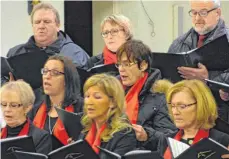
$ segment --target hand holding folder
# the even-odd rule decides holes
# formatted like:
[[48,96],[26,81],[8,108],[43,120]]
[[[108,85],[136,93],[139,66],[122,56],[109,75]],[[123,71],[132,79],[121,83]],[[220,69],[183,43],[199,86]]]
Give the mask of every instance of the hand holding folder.
[[120,154],[115,153],[103,148],[99,147],[98,148],[100,149],[101,153],[105,153],[107,157],[107,158],[112,159],[163,159],[159,154],[158,152],[154,152],[147,150],[134,150],[127,153],[123,156],[118,155]]
[[163,53],[153,52],[152,55],[153,62],[152,67],[160,69],[162,74],[162,77],[171,80],[171,81],[176,82],[182,80],[179,73],[178,72],[177,68],[183,66],[196,68],[198,63],[201,63],[206,66],[207,70],[210,71],[220,71],[227,70],[229,67],[229,44],[226,35],[224,35],[214,40],[199,48],[192,50],[188,52],[178,53]]
[[225,83],[218,82],[213,80],[206,79],[204,80],[208,83],[209,87],[213,89],[214,90],[220,90],[220,89],[226,92],[229,92],[229,85]]
[[205,138],[201,140],[197,143],[191,146],[171,138],[168,138],[168,144],[170,148],[173,158],[178,159],[201,159],[205,158],[210,159],[220,159],[223,154],[229,154],[229,150],[224,146],[221,144],[210,138]]
[[70,112],[68,112],[62,109],[55,107],[56,110],[58,114],[58,116],[64,125],[65,128],[68,134],[72,139],[76,141],[76,139],[77,141],[80,134],[83,127],[82,127],[81,123],[81,119],[82,113],[78,114]]
[[15,159],[99,159],[99,156],[93,151],[91,147],[87,142],[82,140],[79,140],[73,143],[59,148],[49,153],[47,156],[42,154],[37,153],[25,152],[18,151],[14,152],[14,153],[17,158]]
[[35,51],[37,52],[33,52],[25,53],[21,54],[7,58],[1,57],[1,76],[5,76],[8,77],[10,72],[12,73],[16,80],[18,79],[22,79],[26,82],[30,84],[34,89],[37,88],[39,88],[42,84],[42,82],[41,67],[42,69],[48,57],[47,53],[43,51]]

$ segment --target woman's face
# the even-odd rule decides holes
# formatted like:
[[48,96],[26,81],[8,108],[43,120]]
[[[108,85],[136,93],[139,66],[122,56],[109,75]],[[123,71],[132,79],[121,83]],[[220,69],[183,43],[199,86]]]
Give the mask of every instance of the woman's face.
[[112,105],[111,99],[97,86],[92,86],[85,92],[84,97],[85,110],[88,117],[93,120],[95,121],[102,122],[106,121],[107,117],[107,114],[109,109]]
[[22,105],[20,98],[20,96],[15,92],[11,90],[9,91],[3,91],[1,94],[1,108],[4,118],[5,121],[7,125],[11,127],[15,127],[20,125],[24,123],[26,119],[26,115],[29,110],[30,106],[26,106]]
[[195,128],[196,130],[196,124],[197,108],[196,101],[189,93],[185,91],[181,91],[181,92],[176,93],[172,96],[171,103],[170,105],[169,103],[169,107],[171,107],[172,113],[176,127],[180,129],[186,129]]
[[116,52],[120,46],[124,43],[125,43],[127,38],[125,33],[123,29],[124,28],[122,28],[118,25],[112,25],[111,23],[107,22],[106,22],[103,28],[102,33],[107,36],[103,37],[105,44],[108,49],[113,52]]
[[43,83],[44,93],[47,95],[52,96],[56,96],[63,93],[64,95],[65,87],[65,81],[64,70],[64,66],[62,62],[58,60],[50,60],[45,64],[42,79],[43,77]]

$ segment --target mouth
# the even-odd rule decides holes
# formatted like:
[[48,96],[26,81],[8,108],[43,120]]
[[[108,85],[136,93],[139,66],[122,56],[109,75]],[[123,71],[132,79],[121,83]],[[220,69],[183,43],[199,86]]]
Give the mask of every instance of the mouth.
[[52,85],[48,82],[44,82],[44,84],[42,85],[46,86],[50,86]]
[[120,75],[122,81],[126,81],[128,78],[128,76],[122,75]]
[[12,119],[12,116],[8,115],[4,115],[5,120],[9,120]]
[[92,108],[87,108],[87,112],[90,113],[96,110]]

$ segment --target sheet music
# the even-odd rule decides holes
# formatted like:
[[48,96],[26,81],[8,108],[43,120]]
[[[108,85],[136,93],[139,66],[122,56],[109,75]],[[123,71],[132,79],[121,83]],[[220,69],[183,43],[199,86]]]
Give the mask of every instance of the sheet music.
[[190,146],[182,142],[181,142],[169,137],[168,140],[170,148],[172,152],[174,158],[175,158],[181,154],[183,152],[190,147]]

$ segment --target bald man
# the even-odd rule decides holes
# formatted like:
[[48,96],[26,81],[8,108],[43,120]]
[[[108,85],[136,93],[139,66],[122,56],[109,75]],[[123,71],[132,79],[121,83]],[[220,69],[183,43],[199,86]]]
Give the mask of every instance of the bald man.
[[[196,48],[200,47],[205,44],[210,42],[215,39],[225,34],[229,40],[229,29],[225,25],[225,23],[221,16],[220,0],[190,0],[190,4],[191,10],[190,8],[189,14],[192,19],[192,28],[188,32],[174,40],[169,48],[168,52],[173,53],[186,52]],[[215,80],[221,82],[225,82],[226,79],[229,79],[229,73],[227,73],[222,76],[222,72],[218,71],[208,71],[204,65],[199,63],[198,68],[182,67],[178,67],[178,71],[183,78],[188,79],[210,79]],[[219,92],[213,92],[219,106],[219,115],[225,120],[229,122],[229,108],[225,102],[221,100],[219,96]]]

